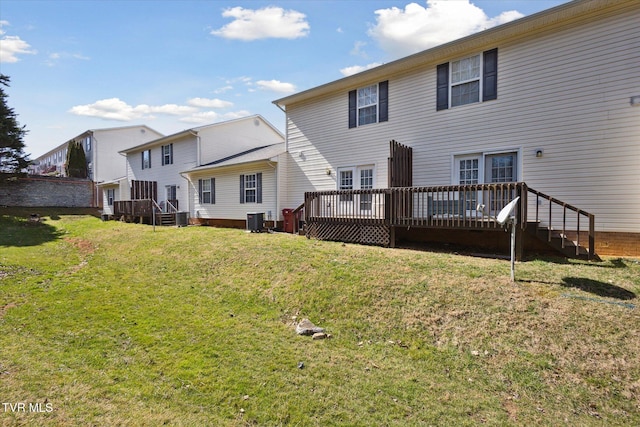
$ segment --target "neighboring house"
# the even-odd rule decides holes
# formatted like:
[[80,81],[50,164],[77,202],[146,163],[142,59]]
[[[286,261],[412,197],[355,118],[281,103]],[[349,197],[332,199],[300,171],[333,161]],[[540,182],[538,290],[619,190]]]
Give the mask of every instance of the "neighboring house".
[[193,223],[233,227],[244,227],[248,213],[261,213],[265,222],[274,227],[280,218],[278,199],[279,190],[282,186],[281,177],[278,173],[278,160],[284,153],[284,142],[251,149],[185,171],[181,174],[189,181],[189,212],[192,213]]
[[[275,158],[278,154],[273,146],[284,143],[284,136],[260,115],[248,117],[189,129],[121,151],[127,157],[127,174],[125,180],[111,183],[111,187],[119,193],[115,200],[154,200],[162,211],[169,213],[176,212],[188,212],[194,222],[203,222],[207,219],[232,221],[246,219],[246,212],[260,211],[266,214],[269,210],[277,221],[276,188]],[[227,182],[229,174],[236,173],[235,177],[236,185],[231,198]],[[238,199],[241,177],[244,177],[245,200]],[[131,190],[125,195],[126,188]]]
[[159,138],[162,134],[144,125],[87,130],[83,133],[69,140],[35,159],[30,173],[62,176],[66,176],[65,166],[68,146],[71,141],[81,141],[85,152],[89,174],[89,178],[97,184],[96,197],[96,206],[102,207],[103,196],[100,184],[111,181],[123,176],[126,172],[126,162],[124,157],[118,152],[126,148]]
[[[379,189],[398,186],[477,185],[516,181],[594,215],[596,253],[640,256],[640,39],[638,31],[640,4],[637,0],[577,0],[559,6],[275,101],[276,106],[286,111],[287,157],[283,163],[289,187],[281,196],[282,206],[294,207],[305,201],[305,192]],[[392,139],[406,146],[410,163],[401,173],[408,174],[400,185],[393,182],[389,148]],[[530,221],[538,211],[556,203],[529,193],[526,218]],[[465,195],[466,208],[448,208],[447,216],[468,218],[472,202],[482,202],[482,194]],[[443,195],[435,190],[424,203],[431,219],[422,221],[434,236],[435,201]],[[372,209],[371,199],[341,195],[332,206],[360,199],[360,211]],[[415,194],[404,208],[408,223],[420,202]],[[462,200],[462,191],[447,190],[450,197]],[[414,231],[396,226],[409,239]],[[548,227],[558,229],[558,218]],[[390,219],[383,213],[372,219]],[[587,216],[579,230],[589,226]],[[538,215],[536,228],[543,223]]]

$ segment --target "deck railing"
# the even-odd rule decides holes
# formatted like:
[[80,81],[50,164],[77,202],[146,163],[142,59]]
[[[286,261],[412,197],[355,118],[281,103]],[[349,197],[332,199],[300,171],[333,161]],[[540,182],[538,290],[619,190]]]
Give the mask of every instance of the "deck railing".
[[[521,206],[526,206],[526,186],[523,182],[492,184],[462,185],[428,187],[403,187],[363,190],[340,190],[305,193],[305,220],[320,222],[347,222],[360,221],[370,224],[397,226],[448,227],[455,228],[496,228],[500,227],[493,219],[505,205],[518,196],[525,200]],[[517,211],[518,222],[522,227],[526,227],[526,208],[522,208]]]
[[533,194],[532,200],[535,200],[535,226],[546,231],[547,237],[547,241],[551,241],[554,237],[560,239],[562,248],[564,249],[569,239],[576,242],[576,255],[579,254],[580,247],[587,247],[589,260],[595,258],[595,216],[590,213],[540,192],[530,188],[527,190]]
[[153,214],[153,200],[149,199],[142,199],[138,200],[114,201],[114,216],[119,219],[121,216],[130,217],[151,217]]
[[576,255],[581,246],[587,250],[590,259],[595,256],[595,222],[594,215],[528,187],[524,182],[503,183],[422,187],[402,187],[362,190],[341,190],[310,192],[305,193],[304,213],[306,224],[359,224],[367,226],[395,227],[399,226],[468,229],[498,229],[504,227],[494,220],[502,208],[517,196],[521,198],[514,216],[521,231],[531,224],[538,230],[546,230],[548,242],[559,237],[563,248],[569,239],[576,241]]

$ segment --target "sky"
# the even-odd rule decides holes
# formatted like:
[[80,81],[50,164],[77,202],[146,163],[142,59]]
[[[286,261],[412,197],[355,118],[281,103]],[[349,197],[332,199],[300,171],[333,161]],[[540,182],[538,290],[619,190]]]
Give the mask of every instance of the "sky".
[[32,159],[88,130],[144,124],[166,135],[208,124],[259,114],[284,133],[285,115],[272,101],[485,29],[562,4],[565,0],[308,0],[301,1],[154,0],[0,0],[0,73],[10,77],[10,87],[4,89],[9,107],[14,109],[19,124],[26,126],[25,151]]

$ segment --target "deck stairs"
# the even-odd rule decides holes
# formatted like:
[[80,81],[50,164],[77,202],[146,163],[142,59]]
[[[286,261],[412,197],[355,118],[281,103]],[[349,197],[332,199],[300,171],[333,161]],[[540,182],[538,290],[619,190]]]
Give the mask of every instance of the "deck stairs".
[[162,226],[175,226],[176,224],[176,214],[174,213],[159,213],[161,214],[157,214],[157,219],[156,224]]
[[590,257],[588,249],[576,240],[571,239],[560,231],[537,224],[530,221],[525,231],[545,244],[568,258],[576,259],[589,260]]

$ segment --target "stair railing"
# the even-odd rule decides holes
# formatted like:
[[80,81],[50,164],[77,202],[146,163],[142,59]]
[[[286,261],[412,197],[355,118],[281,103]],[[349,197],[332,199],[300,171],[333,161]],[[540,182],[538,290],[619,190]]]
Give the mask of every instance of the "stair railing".
[[300,227],[300,223],[304,218],[304,213],[305,203],[303,202],[302,204],[295,209],[294,209],[292,213],[294,218],[293,230],[293,234],[298,234],[299,232]]
[[[562,223],[561,230],[555,230],[560,232],[561,244],[564,249],[567,236],[567,224],[568,220],[567,215],[575,214],[576,236],[576,255],[578,255],[581,245],[582,235],[586,232],[581,230],[581,219],[587,221],[588,225],[588,231],[586,231],[588,242],[588,257],[590,260],[595,258],[595,216],[592,214],[534,189],[527,187],[528,192],[535,195],[535,220],[536,228],[542,221],[542,217],[543,213],[540,213],[541,199],[547,200],[548,204],[548,211],[546,214],[546,218],[548,225],[547,236],[547,240],[551,242],[554,230],[553,227],[554,221],[557,217],[554,218],[554,207],[562,209]],[[570,216],[569,220],[573,219]]]

